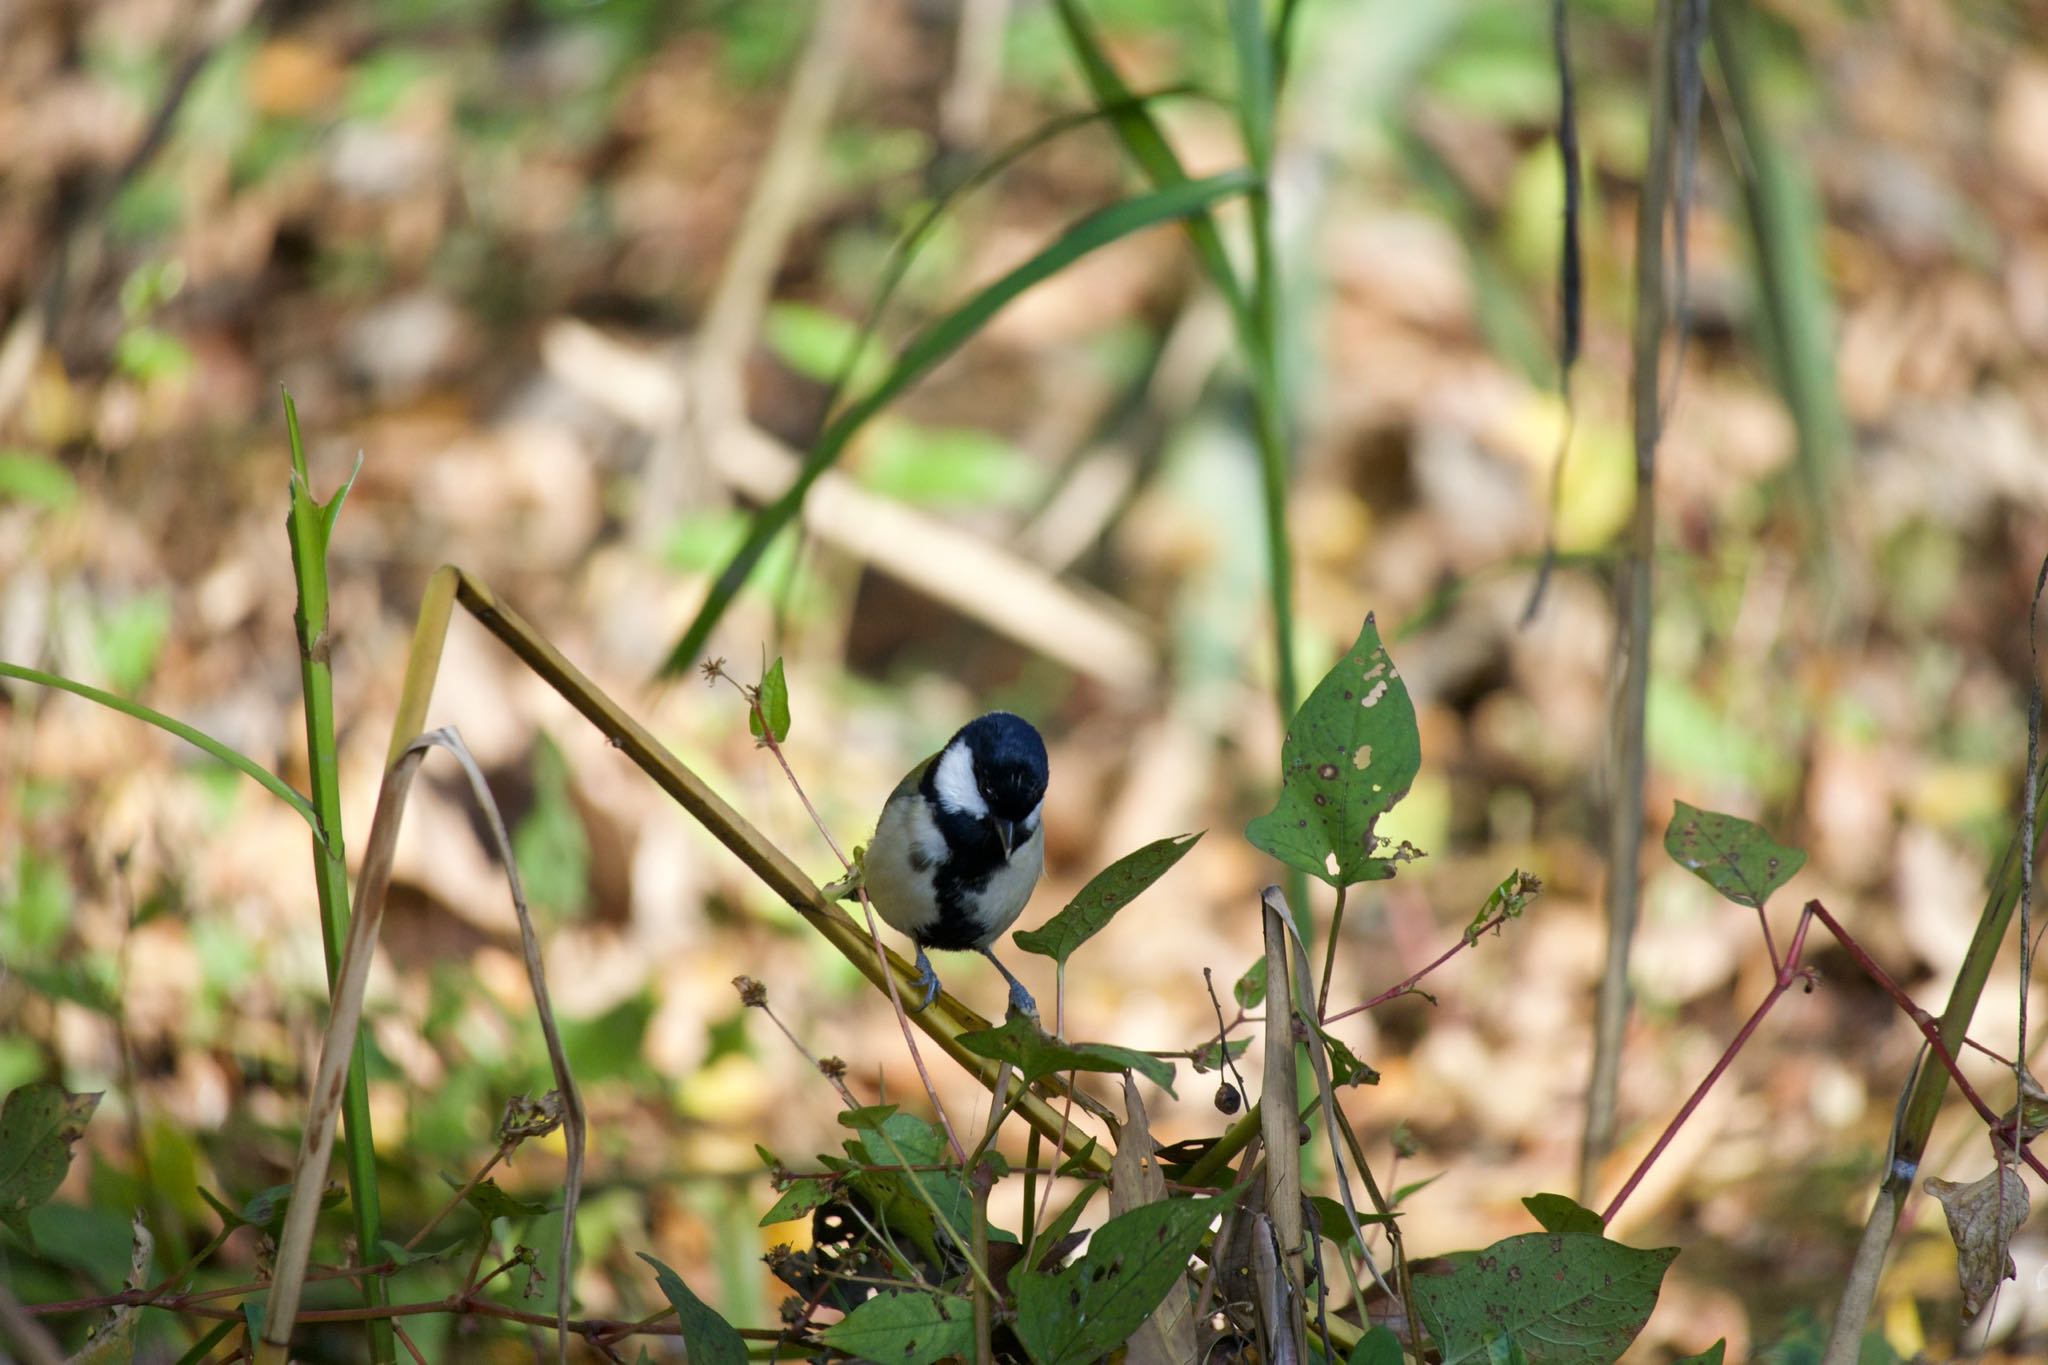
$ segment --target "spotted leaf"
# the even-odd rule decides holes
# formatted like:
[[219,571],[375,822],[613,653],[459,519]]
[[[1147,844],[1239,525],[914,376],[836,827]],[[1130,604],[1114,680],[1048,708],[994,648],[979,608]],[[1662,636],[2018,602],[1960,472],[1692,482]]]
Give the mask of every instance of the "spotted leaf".
[[1398,864],[1420,855],[1406,844],[1390,851],[1376,829],[1379,819],[1408,792],[1421,763],[1415,711],[1401,676],[1381,641],[1374,618],[1369,614],[1355,643],[1315,688],[1294,716],[1283,745],[1281,794],[1275,809],[1247,826],[1247,839],[1281,861],[1336,886],[1392,877]]

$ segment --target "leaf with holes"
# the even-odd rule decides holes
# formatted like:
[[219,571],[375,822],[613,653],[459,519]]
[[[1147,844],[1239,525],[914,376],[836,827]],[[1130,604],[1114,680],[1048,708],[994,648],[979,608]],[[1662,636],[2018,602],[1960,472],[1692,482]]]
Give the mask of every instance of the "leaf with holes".
[[693,1293],[677,1273],[655,1258],[643,1252],[637,1254],[656,1271],[659,1287],[677,1313],[687,1356],[692,1365],[746,1365],[748,1355],[744,1340],[734,1328]]
[[824,1343],[859,1360],[891,1362],[895,1365],[927,1365],[949,1356],[971,1357],[974,1345],[972,1308],[965,1300],[921,1292],[879,1293],[818,1335]]
[[1103,928],[1121,910],[1169,870],[1201,837],[1201,832],[1158,840],[1120,859],[1093,878],[1071,902],[1041,928],[1017,932],[1013,939],[1024,950],[1053,958],[1063,965],[1078,947]]
[[833,1197],[831,1185],[827,1181],[813,1177],[804,1177],[795,1180],[759,1222],[758,1226],[763,1227],[804,1217]]
[[1074,1365],[1101,1360],[1123,1343],[1154,1313],[1170,1290],[1181,1284],[1190,1257],[1200,1244],[1212,1220],[1230,1204],[1228,1199],[1175,1199],[1135,1208],[1108,1221],[1094,1233],[1087,1252],[1075,1264],[1053,1274],[1029,1271],[1013,1275],[1018,1307],[1016,1331],[1032,1357],[1046,1365]]
[[32,1250],[35,1246],[27,1214],[50,1198],[62,1183],[70,1165],[72,1147],[84,1131],[101,1098],[101,1092],[72,1093],[53,1083],[39,1082],[14,1089],[0,1105],[0,1222],[15,1232]]
[[1013,1014],[1002,1027],[962,1033],[957,1041],[972,1053],[1015,1066],[1027,1084],[1051,1075],[1070,1071],[1113,1072],[1136,1070],[1173,1095],[1174,1067],[1166,1059],[1109,1044],[1067,1042],[1044,1034],[1034,1021]]
[[1374,618],[1369,614],[1355,643],[1316,687],[1292,719],[1283,745],[1281,794],[1275,809],[1247,825],[1247,839],[1282,862],[1337,886],[1392,877],[1398,864],[1418,855],[1405,846],[1384,856],[1376,824],[1408,791],[1420,767],[1420,744],[1414,708],[1395,665],[1380,640]]
[[1665,849],[1676,862],[1712,885],[1723,897],[1737,904],[1761,909],[1769,895],[1799,871],[1807,860],[1805,852],[1775,843],[1760,826],[1738,817],[1701,810],[1678,800],[1665,835]]
[[1653,1310],[1664,1274],[1678,1249],[1637,1250],[1592,1234],[1536,1232],[1503,1239],[1482,1251],[1453,1254],[1447,1273],[1417,1277],[1415,1287],[1420,1318],[1442,1353],[1442,1365],[1489,1359],[1492,1344],[1503,1339],[1521,1348],[1532,1365],[1603,1365],[1621,1358]]

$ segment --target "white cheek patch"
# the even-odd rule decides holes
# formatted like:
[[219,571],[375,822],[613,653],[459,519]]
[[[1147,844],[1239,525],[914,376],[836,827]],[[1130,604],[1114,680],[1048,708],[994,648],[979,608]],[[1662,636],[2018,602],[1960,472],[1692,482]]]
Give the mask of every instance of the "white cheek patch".
[[988,807],[978,788],[972,755],[965,744],[957,744],[946,749],[938,760],[934,774],[934,787],[940,803],[946,809],[980,819],[988,817]]
[[1035,833],[1040,827],[1041,823],[1043,802],[1041,800],[1024,819],[1021,823],[1021,827],[1028,833]]

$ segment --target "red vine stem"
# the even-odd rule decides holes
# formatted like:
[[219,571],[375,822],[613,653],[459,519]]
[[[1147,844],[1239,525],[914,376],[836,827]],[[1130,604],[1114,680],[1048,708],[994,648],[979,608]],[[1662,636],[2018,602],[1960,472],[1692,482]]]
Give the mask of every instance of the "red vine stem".
[[[1739,1030],[1717,1062],[1693,1092],[1603,1212],[1603,1222],[1611,1222],[1621,1208],[1783,994],[1801,979],[1810,979],[1811,969],[1800,964],[1807,933],[1813,919],[1822,923],[1869,978],[1883,990],[1919,1030],[1933,1056],[1939,1061],[1980,1116],[1996,1134],[2001,1122],[1963,1074],[1941,1035],[1937,1022],[1901,988],[1817,899],[1806,902],[1771,991]],[[2043,1179],[2048,1181],[2048,1170],[2025,1144],[2020,1145],[2018,1155]]]

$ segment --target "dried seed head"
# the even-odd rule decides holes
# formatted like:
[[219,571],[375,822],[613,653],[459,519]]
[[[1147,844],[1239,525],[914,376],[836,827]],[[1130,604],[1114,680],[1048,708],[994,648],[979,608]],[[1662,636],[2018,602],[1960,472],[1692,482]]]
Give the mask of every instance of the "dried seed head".
[[837,1056],[828,1056],[819,1060],[817,1065],[820,1072],[828,1078],[837,1081],[843,1081],[847,1073],[848,1068],[846,1062]]
[[733,978],[733,984],[738,992],[743,1006],[751,1008],[764,1008],[767,1003],[767,993],[765,985],[752,978],[743,975]]

